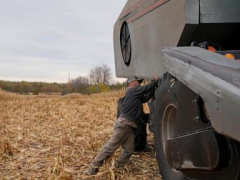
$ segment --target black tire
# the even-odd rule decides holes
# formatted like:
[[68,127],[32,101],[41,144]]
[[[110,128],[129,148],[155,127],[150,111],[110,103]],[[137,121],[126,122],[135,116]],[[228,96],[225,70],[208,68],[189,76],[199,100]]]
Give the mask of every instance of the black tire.
[[154,104],[154,119],[153,117],[154,125],[154,136],[157,159],[159,167],[160,174],[162,175],[163,179],[164,180],[185,180],[189,179],[185,176],[179,171],[172,169],[171,168],[168,163],[166,159],[164,147],[165,146],[164,139],[169,138],[167,137],[172,135],[171,131],[170,134],[166,135],[166,133],[163,129],[164,125],[164,120],[168,114],[170,119],[171,117],[173,121],[169,122],[172,127],[170,128],[174,128],[174,124],[173,120],[177,107],[177,101],[175,93],[171,89],[175,87],[170,88],[170,84],[167,82],[162,85],[156,92],[156,98]]
[[[179,171],[175,169],[171,169],[167,161],[165,153],[165,141],[173,138],[174,132],[174,127],[175,123],[174,122],[178,105],[177,97],[178,81],[174,84],[169,84],[169,76],[161,86],[157,89],[154,104],[154,115],[153,119],[154,127],[154,137],[156,154],[159,167],[160,174],[161,174],[164,180],[189,180],[184,174]],[[240,143],[229,139],[227,139],[228,143],[227,149],[229,149],[230,155],[229,159],[227,161],[229,166],[224,167],[220,167],[220,169],[211,172],[197,171],[188,175],[191,179],[200,180],[208,179],[209,180],[216,180],[214,179],[223,180],[227,179],[236,180],[240,180]]]

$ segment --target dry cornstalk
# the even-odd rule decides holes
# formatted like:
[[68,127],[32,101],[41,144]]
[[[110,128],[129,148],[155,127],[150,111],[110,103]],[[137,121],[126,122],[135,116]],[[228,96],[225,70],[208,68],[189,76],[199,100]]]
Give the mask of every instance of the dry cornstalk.
[[[0,91],[0,137],[2,137],[0,153],[0,179],[46,179],[50,180],[91,179],[117,180],[126,179],[133,179],[137,180],[150,179],[160,180],[161,178],[158,174],[158,169],[154,154],[148,153],[135,153],[131,159],[131,162],[122,169],[118,169],[114,168],[115,158],[119,158],[121,148],[105,163],[105,167],[100,168],[100,172],[95,176],[87,176],[83,174],[90,162],[110,137],[113,131],[113,128],[116,117],[116,111],[118,98],[124,96],[124,91],[118,91],[87,96],[78,94],[62,96],[23,96]],[[1,155],[7,156],[9,158],[1,158]],[[153,142],[151,138],[148,142]],[[149,110],[146,106],[144,109]]]

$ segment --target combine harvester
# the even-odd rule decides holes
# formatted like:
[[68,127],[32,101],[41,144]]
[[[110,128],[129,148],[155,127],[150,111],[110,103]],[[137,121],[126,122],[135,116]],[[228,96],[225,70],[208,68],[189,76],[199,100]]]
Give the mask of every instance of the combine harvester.
[[155,146],[159,168],[164,180],[192,179],[197,180],[240,180],[240,63],[238,59],[240,59],[240,0],[128,0],[114,27],[114,45],[116,72],[117,77],[128,77],[133,75],[141,78],[152,79],[154,72],[158,72],[161,81],[153,99],[149,104],[151,112],[151,119],[155,141]]

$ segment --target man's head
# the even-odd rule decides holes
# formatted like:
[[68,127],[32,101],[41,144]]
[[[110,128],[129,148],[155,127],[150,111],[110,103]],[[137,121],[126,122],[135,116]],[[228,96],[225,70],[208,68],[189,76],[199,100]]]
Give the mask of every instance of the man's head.
[[135,87],[139,85],[143,80],[144,79],[138,79],[137,77],[133,76],[132,76],[127,79],[127,83],[128,87]]

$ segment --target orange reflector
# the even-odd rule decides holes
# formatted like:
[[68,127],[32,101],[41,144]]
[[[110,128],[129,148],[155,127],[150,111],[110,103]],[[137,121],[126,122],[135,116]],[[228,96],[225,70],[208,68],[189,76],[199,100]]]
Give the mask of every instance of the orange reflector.
[[235,60],[235,56],[233,54],[229,53],[228,53],[224,55],[226,56],[224,57],[228,57],[227,58]]
[[216,49],[212,46],[208,46],[208,50],[214,52],[216,52]]

